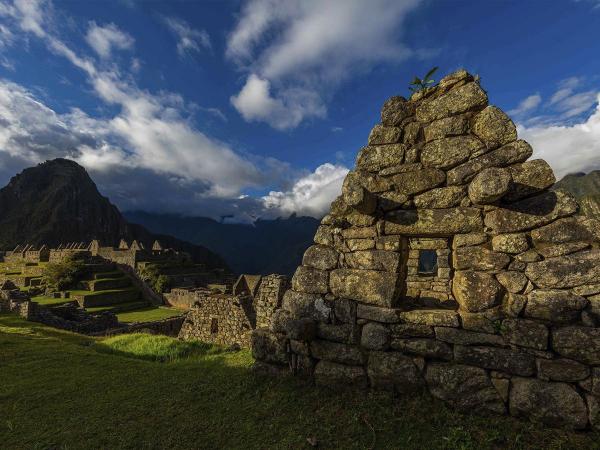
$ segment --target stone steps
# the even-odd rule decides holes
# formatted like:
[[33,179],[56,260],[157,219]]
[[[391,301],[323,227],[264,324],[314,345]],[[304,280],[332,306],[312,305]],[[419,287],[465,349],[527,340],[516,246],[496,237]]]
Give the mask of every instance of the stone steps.
[[102,291],[95,293],[91,292],[85,293],[81,293],[77,292],[72,294],[72,298],[76,300],[83,308],[92,307],[115,305],[130,302],[140,299],[140,292],[135,288],[128,288],[130,289],[125,289]]
[[132,285],[131,280],[127,277],[119,277],[121,278],[116,278],[96,279],[86,282],[88,289],[93,292],[118,289],[129,287]]

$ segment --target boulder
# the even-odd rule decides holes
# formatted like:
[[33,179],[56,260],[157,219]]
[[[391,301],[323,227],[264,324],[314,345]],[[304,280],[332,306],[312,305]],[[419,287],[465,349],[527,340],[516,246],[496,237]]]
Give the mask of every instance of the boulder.
[[516,254],[524,252],[529,249],[529,243],[525,233],[513,233],[509,234],[503,234],[492,237],[492,247],[494,251],[512,254]]
[[478,208],[459,207],[457,208],[435,209],[405,210],[394,211],[386,215],[384,226],[385,234],[423,235],[440,234],[451,234],[466,233],[483,230],[483,226],[481,212]]
[[291,280],[293,290],[297,292],[311,293],[316,294],[323,293],[327,293],[328,289],[328,272],[321,270],[303,266],[299,266]]
[[377,172],[387,167],[402,164],[404,159],[404,154],[406,150],[406,146],[403,144],[388,144],[386,145],[368,146],[361,149],[357,156],[356,165],[357,169],[373,172]]
[[484,169],[492,167],[505,167],[512,164],[526,161],[532,154],[532,148],[528,143],[522,140],[518,140],[470,160],[448,171],[447,180],[449,185],[463,184],[469,182],[478,173]]
[[359,301],[365,303],[388,307],[394,306],[397,299],[397,291],[399,283],[399,275],[392,273],[369,270],[349,269],[337,269],[330,272],[330,287],[331,291],[335,296]]
[[391,348],[404,353],[408,353],[435,359],[450,360],[453,358],[452,349],[449,345],[436,339],[418,338],[407,339],[405,338],[393,338],[391,342]]
[[461,329],[444,327],[435,327],[435,334],[437,339],[449,343],[463,345],[480,345],[505,346],[506,344],[502,336],[493,334],[474,332]]
[[527,353],[510,349],[502,348],[479,346],[469,346],[455,345],[454,350],[454,357],[457,362],[522,376],[531,376],[536,373],[535,358],[531,355]]
[[400,142],[402,135],[402,129],[394,126],[386,126],[378,124],[374,126],[370,133],[368,140],[368,144],[371,145],[392,144]]
[[421,161],[425,167],[432,167],[445,170],[452,168],[468,160],[474,154],[484,147],[483,143],[475,137],[471,136],[455,136],[436,140],[426,143],[421,153]]
[[315,383],[320,386],[324,386],[334,388],[359,388],[364,389],[368,387],[368,380],[363,367],[357,366],[350,366],[327,361],[319,361],[315,367],[314,375]]
[[518,200],[532,195],[551,187],[556,181],[553,171],[546,161],[540,159],[523,162],[525,163],[517,164],[508,167],[512,177],[512,182],[508,192],[504,195],[504,200],[510,202]]
[[336,267],[338,262],[339,253],[333,249],[329,247],[321,245],[313,245],[306,250],[304,254],[302,264],[305,266],[323,270],[330,270]]
[[600,274],[600,266],[598,262],[600,259],[600,250],[590,250],[528,264],[525,273],[531,281],[541,288],[570,288],[583,285],[596,283]]
[[586,395],[589,413],[589,419],[591,427],[595,430],[600,430],[600,401],[597,396],[591,395]]
[[590,247],[590,244],[586,242],[566,242],[568,243],[557,244],[539,248],[536,250],[545,258],[554,258],[567,255],[587,249]]
[[417,208],[430,208],[434,209],[458,207],[466,195],[466,189],[462,186],[449,186],[447,187],[435,188],[414,197],[414,203]]
[[363,354],[357,346],[322,340],[313,340],[310,346],[312,356],[318,359],[336,362],[341,364],[356,365],[361,365],[363,362]]
[[474,233],[461,234],[455,235],[453,241],[453,248],[458,248],[466,246],[472,246],[481,244],[487,242],[488,236],[483,232],[472,232]]
[[385,352],[371,351],[369,356],[367,372],[371,385],[374,389],[393,391],[401,393],[411,392],[419,389],[424,385],[424,381],[418,369],[411,358],[395,352]]
[[398,96],[393,96],[386,101],[383,106],[381,112],[381,121],[384,126],[398,126],[406,119],[413,115],[415,111],[415,104],[412,102],[408,102],[404,97]]
[[528,280],[526,276],[522,272],[514,271],[507,271],[496,274],[496,278],[505,289],[510,293],[516,294],[522,292],[526,285]]
[[421,124],[417,122],[412,122],[407,124],[404,128],[403,142],[408,145],[412,145],[416,143],[419,139],[421,134]]
[[552,223],[532,231],[531,236],[535,246],[547,243],[558,244],[577,241],[582,242],[591,242],[600,240],[600,221],[599,221],[579,216],[581,217],[572,217],[559,219]]
[[316,322],[312,319],[308,318],[302,318],[298,319],[293,319],[286,322],[285,326],[285,330],[288,338],[299,341],[312,341],[316,337],[317,331],[317,326]]
[[548,328],[543,324],[531,320],[521,319],[507,319],[502,322],[502,333],[509,342],[514,345],[541,350],[546,350],[548,346],[548,339],[549,335]]
[[391,334],[393,338],[402,338],[423,337],[430,338],[435,337],[434,329],[432,326],[416,324],[406,323],[396,324],[390,326]]
[[377,198],[362,185],[359,176],[354,172],[350,172],[344,180],[342,187],[342,193],[344,202],[352,208],[359,212],[367,215],[372,213],[375,211],[377,204]]
[[330,321],[331,309],[325,302],[320,295],[296,292],[292,290],[287,290],[284,295],[282,302],[282,309],[290,312],[291,318],[296,319],[304,317],[311,318],[317,321],[324,322]]
[[364,251],[358,251],[351,253],[346,253],[344,259],[346,266],[350,268],[394,272],[399,272],[401,267],[401,254],[397,252],[393,252],[381,250],[368,250]]
[[572,194],[562,191],[548,191],[534,197],[528,198],[504,207],[495,209],[487,213],[485,217],[485,225],[491,228],[498,233],[511,233],[533,229],[547,224],[559,218],[574,214],[577,210],[578,206]]
[[487,270],[500,270],[506,268],[510,262],[510,257],[503,253],[499,253],[488,250],[483,247],[462,247],[456,249],[453,253],[454,268],[457,270],[465,270],[469,269],[486,271]]
[[498,108],[494,106],[488,106],[480,112],[474,118],[472,128],[472,132],[484,142],[488,149],[493,149],[517,140],[517,131],[515,126],[511,119],[502,111]]
[[600,328],[583,327],[575,326],[568,326],[553,330],[552,335],[552,344],[553,350],[562,356],[591,365],[600,365]]
[[487,105],[487,95],[476,82],[471,82],[450,91],[442,96],[432,99],[423,101],[416,109],[416,119],[421,122],[429,122],[469,111],[475,109],[481,108]]
[[511,181],[511,177],[510,172],[504,169],[492,167],[481,171],[477,174],[469,185],[468,190],[469,198],[474,204],[483,205],[493,203],[502,198],[509,188]]
[[565,383],[554,383],[533,379],[513,378],[509,402],[510,413],[514,416],[524,416],[550,426],[574,429],[582,429],[586,427],[588,420],[588,415],[586,405],[583,399],[572,386]]
[[366,305],[359,303],[357,306],[357,317],[363,319],[379,322],[386,323],[398,323],[400,320],[400,310],[396,309],[379,307],[370,305]]
[[525,310],[525,316],[527,317],[555,322],[569,322],[577,320],[582,310],[587,306],[588,302],[585,298],[576,295],[568,291],[556,290],[543,290],[537,289],[530,292]]
[[459,319],[458,315],[455,311],[426,309],[427,310],[416,310],[399,312],[399,317],[402,322],[409,324],[420,325],[451,327],[459,327]]
[[538,378],[545,380],[569,382],[576,382],[586,379],[590,374],[590,369],[585,365],[570,359],[539,359],[537,362],[538,374]]
[[492,384],[485,370],[473,366],[443,363],[430,363],[427,367],[425,378],[430,391],[433,396],[446,402],[455,408],[470,412],[475,411],[482,412],[505,413],[505,406],[497,391]]
[[445,180],[445,174],[443,171],[433,168],[425,168],[421,170],[416,170],[399,173],[390,177],[397,193],[407,195],[414,195],[434,188],[442,184]]
[[480,312],[495,306],[501,302],[502,296],[502,287],[492,275],[484,272],[468,271],[456,271],[454,278],[452,291],[456,300],[459,304],[461,308],[469,312]]
[[357,303],[353,300],[337,298],[333,303],[333,310],[336,323],[337,322],[347,323],[354,324],[356,320],[357,314]]
[[319,339],[349,344],[357,344],[360,330],[356,324],[338,324],[334,325],[332,324],[318,323],[317,326],[316,335]]
[[251,331],[251,345],[253,358],[260,361],[274,364],[287,365],[288,361],[287,348],[286,349],[287,339],[285,335],[273,333],[265,329],[256,329]]
[[390,330],[385,326],[379,323],[373,322],[369,322],[362,327],[361,342],[360,340],[361,347],[371,350],[386,350],[390,343]]
[[424,134],[425,142],[429,142],[438,139],[442,139],[451,136],[455,136],[467,134],[469,125],[469,115],[459,115],[436,120],[424,128]]

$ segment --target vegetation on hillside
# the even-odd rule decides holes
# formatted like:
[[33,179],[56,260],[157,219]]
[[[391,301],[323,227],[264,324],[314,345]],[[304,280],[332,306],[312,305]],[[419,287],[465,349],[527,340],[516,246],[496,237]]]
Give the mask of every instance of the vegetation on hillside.
[[209,448],[245,449],[312,448],[312,442],[320,448],[484,449],[537,449],[600,448],[600,435],[596,433],[576,433],[547,428],[505,417],[460,414],[425,395],[413,395],[393,398],[385,394],[346,392],[339,393],[317,388],[298,378],[275,378],[259,376],[250,370],[252,360],[249,351],[227,351],[218,347],[176,341],[170,338],[145,335],[123,336],[101,340],[53,329],[8,315],[0,315],[0,425],[1,447],[8,449],[166,448],[170,449]]
[[66,258],[58,263],[48,263],[44,268],[42,278],[44,283],[55,290],[63,290],[71,288],[82,278],[85,273],[85,263],[81,260],[70,258]]

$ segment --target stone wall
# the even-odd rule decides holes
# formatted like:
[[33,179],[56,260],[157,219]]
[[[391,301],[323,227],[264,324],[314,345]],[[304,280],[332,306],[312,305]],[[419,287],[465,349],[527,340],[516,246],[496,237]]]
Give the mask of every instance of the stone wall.
[[[404,393],[426,387],[432,395],[464,410],[506,413],[572,429],[600,426],[600,221],[575,216],[579,206],[568,192],[547,190],[556,181],[552,170],[544,160],[529,160],[533,151],[527,142],[518,139],[515,125],[500,109],[490,105],[477,79],[462,70],[443,78],[438,86],[413,94],[410,100],[393,96],[383,106],[380,123],[373,128],[366,146],[359,152],[355,169],[346,176],[341,196],[334,201],[294,277],[269,327],[255,330],[251,341],[257,365],[305,372],[321,385],[369,387]],[[437,260],[436,270],[420,271],[419,261],[423,255]]]
[[274,312],[281,307],[281,303],[284,293],[289,287],[289,283],[288,278],[282,275],[277,275],[273,274],[268,276],[263,276],[254,302],[256,311],[256,328],[269,327],[271,323],[271,319]]
[[180,338],[186,340],[193,339],[223,345],[238,345],[242,347],[249,347],[251,330],[255,328],[256,319],[253,307],[253,298],[249,296],[239,296],[198,291],[196,295],[197,301],[188,313],[179,333]]

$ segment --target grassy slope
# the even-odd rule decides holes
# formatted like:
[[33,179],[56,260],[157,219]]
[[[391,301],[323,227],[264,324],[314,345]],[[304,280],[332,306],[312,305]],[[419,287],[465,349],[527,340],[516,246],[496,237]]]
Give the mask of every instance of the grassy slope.
[[118,320],[123,323],[146,322],[160,320],[181,315],[184,311],[167,307],[147,307],[145,308],[119,313],[117,313]]
[[[75,449],[80,448],[170,448],[309,448],[306,438],[317,437],[320,448],[381,448],[426,449],[445,448],[468,449],[503,448],[599,448],[599,435],[547,429],[508,418],[461,415],[426,397],[413,396],[394,400],[384,394],[334,393],[312,387],[297,379],[275,379],[256,376],[249,370],[252,360],[248,351],[228,352],[207,345],[183,343],[168,338],[119,336],[104,342],[26,322],[12,316],[0,315],[0,446],[4,449],[47,448]],[[187,356],[175,362],[163,363],[139,358],[175,358]]]

